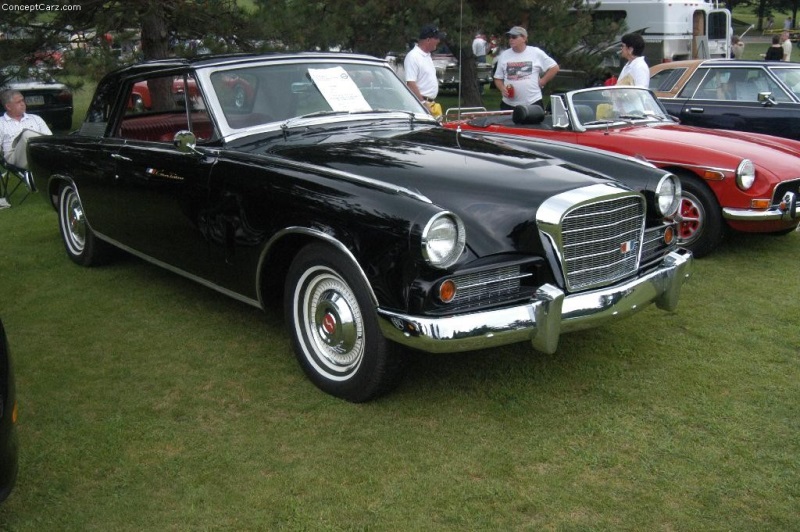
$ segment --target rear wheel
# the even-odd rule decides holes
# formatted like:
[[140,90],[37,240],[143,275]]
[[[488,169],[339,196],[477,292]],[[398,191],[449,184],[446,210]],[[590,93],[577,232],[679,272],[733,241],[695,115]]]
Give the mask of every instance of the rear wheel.
[[291,263],[284,299],[285,311],[296,357],[307,376],[320,389],[332,395],[354,402],[363,402],[388,392],[396,385],[402,372],[402,361],[396,345],[385,339],[379,328],[376,314],[366,287],[357,270],[346,257],[328,245],[316,243],[303,248]]
[[720,207],[714,194],[705,186],[692,178],[681,177],[682,195],[679,212],[681,217],[678,229],[679,245],[692,251],[695,257],[703,257],[712,252],[721,242],[724,237],[725,229]]
[[73,184],[66,184],[60,188],[58,196],[58,214],[60,230],[67,254],[72,261],[83,266],[90,266],[99,264],[107,258],[110,250],[108,244],[98,240],[87,223],[81,201]]

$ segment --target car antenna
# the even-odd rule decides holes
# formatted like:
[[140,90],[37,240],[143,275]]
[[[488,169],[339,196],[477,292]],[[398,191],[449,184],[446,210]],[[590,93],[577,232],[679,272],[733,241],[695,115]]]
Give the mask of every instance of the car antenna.
[[461,130],[460,121],[461,117],[462,97],[463,80],[462,76],[463,54],[463,0],[460,0],[459,4],[460,6],[459,31],[459,49],[458,72],[458,77],[459,81],[458,86],[458,94],[457,99],[458,103],[457,110],[457,120],[459,121],[459,125],[456,129],[456,142],[458,147],[460,148],[460,140]]

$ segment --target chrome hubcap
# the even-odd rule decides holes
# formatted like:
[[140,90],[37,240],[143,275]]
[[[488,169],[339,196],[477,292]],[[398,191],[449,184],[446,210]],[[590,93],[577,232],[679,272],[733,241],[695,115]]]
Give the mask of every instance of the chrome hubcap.
[[349,287],[341,278],[327,270],[323,272],[308,272],[309,282],[302,301],[302,312],[305,329],[317,362],[325,367],[338,373],[345,372],[357,367],[363,358],[364,346],[363,318],[354,294]]

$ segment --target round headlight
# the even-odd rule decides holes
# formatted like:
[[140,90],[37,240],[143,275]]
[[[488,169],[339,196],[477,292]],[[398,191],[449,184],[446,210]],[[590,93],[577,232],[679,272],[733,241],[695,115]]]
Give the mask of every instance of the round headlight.
[[464,225],[458,217],[448,212],[442,212],[432,217],[428,222],[423,230],[421,243],[423,256],[428,263],[437,268],[447,268],[456,262],[461,255],[465,246],[465,234]]
[[742,190],[747,190],[751,188],[755,180],[755,165],[748,159],[744,159],[737,168],[736,173],[736,185]]
[[656,187],[656,205],[660,215],[665,217],[673,215],[677,210],[679,206],[681,194],[681,187],[679,179],[674,174],[665,174]]

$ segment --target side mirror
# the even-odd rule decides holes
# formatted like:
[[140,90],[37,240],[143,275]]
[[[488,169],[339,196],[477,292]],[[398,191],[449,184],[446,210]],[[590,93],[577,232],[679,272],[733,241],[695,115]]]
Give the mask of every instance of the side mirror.
[[180,153],[198,153],[195,148],[197,140],[195,135],[191,131],[185,130],[181,130],[176,133],[173,139],[173,144]]
[[766,106],[770,106],[777,105],[777,103],[772,97],[771,92],[759,92],[757,97],[758,101]]

